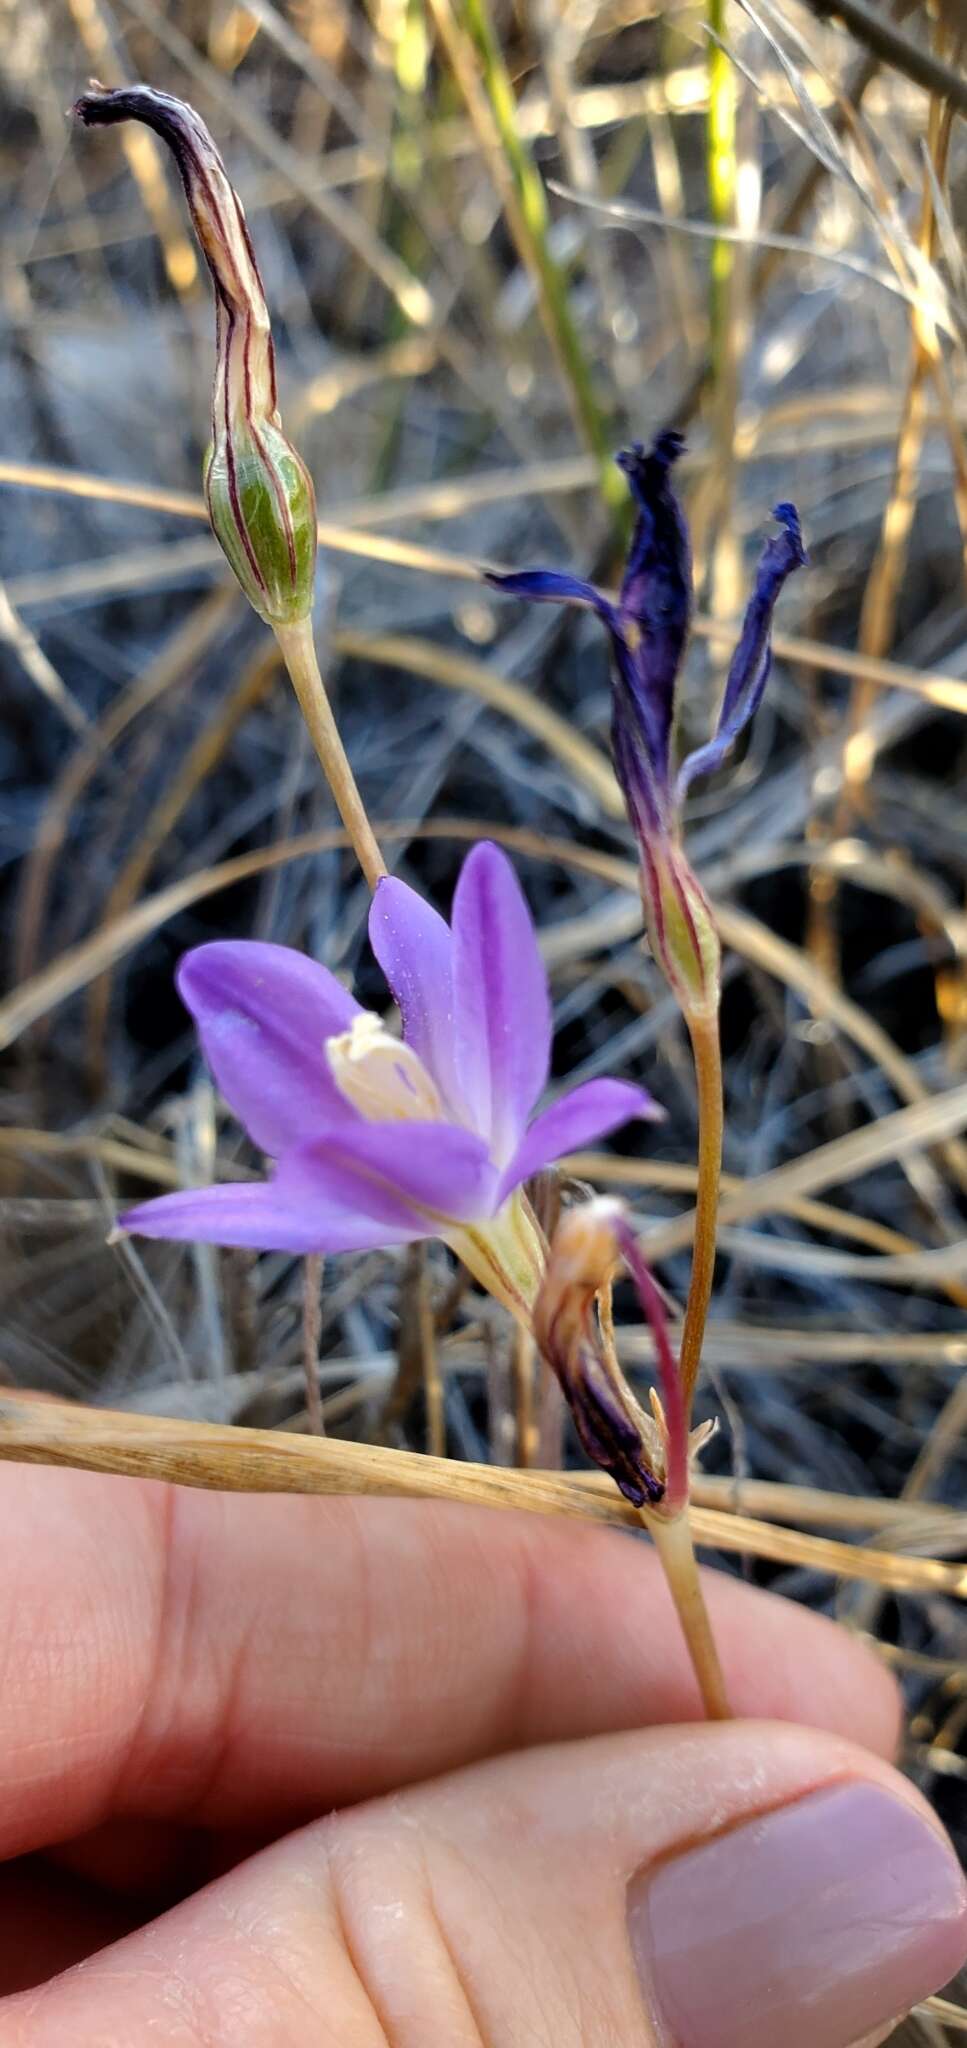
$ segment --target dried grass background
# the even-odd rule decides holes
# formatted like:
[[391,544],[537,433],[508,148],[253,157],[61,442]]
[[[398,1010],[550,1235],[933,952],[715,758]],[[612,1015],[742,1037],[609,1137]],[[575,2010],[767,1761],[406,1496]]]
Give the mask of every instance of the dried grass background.
[[[630,840],[607,760],[607,650],[595,621],[499,603],[479,584],[478,563],[548,561],[613,575],[616,560],[595,452],[556,353],[533,251],[515,232],[514,162],[494,127],[465,0],[251,0],[243,7],[148,0],[2,0],[3,224],[0,875],[8,991],[0,1003],[0,1221],[3,1366],[11,1384],[140,1414],[292,1431],[306,1428],[300,1262],[173,1246],[104,1243],[114,1213],[130,1196],[259,1167],[207,1082],[171,982],[179,952],[212,935],[247,934],[308,947],[378,1007],[383,993],[364,942],[366,901],[269,639],[228,581],[200,510],[213,320],[174,178],[147,134],[73,135],[63,112],[87,78],[139,78],[192,99],[217,134],[250,218],[276,323],[285,419],[316,477],[324,544],[317,632],[347,746],[394,869],[446,907],[465,841],[486,830],[514,851],[553,973],[558,1075],[621,1072],[648,1082],[669,1120],[572,1170],[628,1194],[673,1302],[686,1282],[696,1109],[683,1029],[640,944]],[[908,1560],[965,1558],[967,1063],[964,764],[967,699],[963,110],[869,46],[857,8],[849,31],[796,4],[725,7],[720,24],[737,90],[737,241],[724,306],[710,318],[706,129],[710,47],[700,6],[611,0],[501,0],[494,17],[516,100],[516,132],[549,193],[544,259],[557,267],[607,446],[683,419],[701,603],[683,719],[690,738],[705,732],[756,548],[778,496],[800,503],[813,566],[783,597],[773,685],[744,758],[691,804],[691,854],[723,913],[728,1122],[721,1254],[701,1410],[720,1416],[701,1501],[770,1522],[784,1534],[731,1566],[872,1633],[907,1688],[907,1766],[963,1843],[967,1834],[964,1574],[911,1574]],[[442,1433],[452,1459],[507,1464],[514,1443],[508,1330],[434,1252],[334,1260],[323,1275],[318,1379],[330,1434],[419,1450]],[[868,10],[960,81],[956,18],[909,5]],[[833,1572],[817,1534],[894,1557],[886,1585]],[[946,2040],[937,2012],[908,2023],[908,2039]],[[643,1371],[648,1349],[631,1328],[624,1355]]]

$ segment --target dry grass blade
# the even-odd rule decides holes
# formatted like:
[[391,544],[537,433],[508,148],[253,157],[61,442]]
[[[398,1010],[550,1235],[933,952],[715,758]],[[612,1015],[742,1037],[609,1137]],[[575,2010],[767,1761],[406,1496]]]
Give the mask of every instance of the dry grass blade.
[[807,4],[820,19],[838,17],[859,41],[866,44],[877,57],[928,91],[950,100],[960,113],[967,114],[967,81],[961,73],[934,56],[930,50],[897,28],[879,9],[866,4],[866,0],[807,0]]
[[[473,557],[395,538],[345,523],[378,515],[383,518],[447,519],[475,504],[515,500],[523,494],[580,488],[593,480],[591,458],[578,457],[528,470],[521,468],[410,491],[346,507],[340,517],[319,518],[319,544],[332,550],[425,573],[482,581],[481,563]],[[967,682],[949,674],[863,654],[816,639],[777,631],[772,638],[777,657],[826,673],[866,680],[879,689],[899,689],[937,707],[967,715]],[[135,484],[43,465],[0,459],[0,483],[169,513],[202,522],[206,515],[200,495]],[[11,594],[20,605],[52,596],[69,584],[61,571],[58,576],[42,574],[11,580]],[[734,645],[736,625],[698,614],[692,624],[697,636],[725,646]],[[205,540],[203,559],[218,560],[215,545]],[[84,590],[101,587],[88,577]]]
[[10,648],[29,679],[61,716],[74,733],[83,734],[89,730],[89,719],[75,700],[30,630],[16,612],[6,589],[0,582],[0,640]]
[[[251,661],[227,699],[196,740],[144,822],[134,850],[118,872],[105,903],[100,929],[123,916],[129,905],[134,903],[161,849],[177,828],[178,822],[201,784],[216,771],[238,728],[253,709],[262,702],[280,670],[282,658],[274,642]],[[101,1071],[111,988],[110,971],[92,984],[89,997],[88,1050],[95,1072]]]
[[[367,1495],[441,1499],[546,1514],[562,1513],[640,1530],[640,1516],[613,1491],[599,1494],[569,1477],[457,1462],[362,1444],[114,1413],[19,1395],[0,1391],[0,1459],[84,1468],[226,1491]],[[694,1513],[696,1538],[702,1545],[797,1564],[905,1593],[942,1593],[967,1599],[967,1566],[861,1548],[702,1507]]]
[[505,715],[542,742],[592,794],[609,817],[624,817],[624,807],[614,775],[606,757],[568,722],[521,685],[495,672],[490,666],[416,637],[369,633],[341,626],[332,634],[332,650],[345,656],[399,669],[456,690],[466,690]]
[[[967,1127],[967,1083],[938,1096],[912,1104],[854,1132],[814,1149],[725,1195],[720,1208],[721,1221],[730,1223],[764,1214],[795,1196],[811,1195],[823,1187],[850,1183],[885,1160],[899,1160],[908,1154],[944,1140]],[[661,1259],[689,1244],[694,1223],[691,1214],[648,1235],[647,1244],[649,1258]]]

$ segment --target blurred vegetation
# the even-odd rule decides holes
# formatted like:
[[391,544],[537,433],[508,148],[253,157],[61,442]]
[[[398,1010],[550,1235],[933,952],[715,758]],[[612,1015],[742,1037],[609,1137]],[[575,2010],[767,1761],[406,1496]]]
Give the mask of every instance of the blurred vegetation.
[[[642,0],[251,0],[244,6],[128,0],[3,0],[2,659],[2,897],[7,961],[0,1169],[4,1367],[14,1383],[159,1414],[305,1427],[301,1266],[281,1257],[104,1242],[113,1212],[129,1196],[257,1166],[203,1074],[171,981],[179,952],[213,934],[254,934],[308,947],[379,1006],[383,994],[363,940],[365,899],[269,639],[232,587],[203,521],[200,486],[211,364],[211,310],[170,166],[146,132],[74,135],[63,112],[87,78],[146,81],[192,99],[215,132],[246,205],[277,330],[284,416],[317,481],[324,563],[317,632],[347,748],[395,868],[446,908],[463,842],[486,830],[511,846],[544,936],[556,1003],[558,1073],[624,1072],[647,1081],[669,1110],[667,1123],[573,1172],[626,1190],[673,1302],[686,1284],[696,1111],[678,1014],[641,949],[629,836],[607,763],[607,652],[593,621],[501,605],[481,586],[478,564],[550,561],[609,576],[623,505],[609,452],[666,424],[684,424],[699,603],[683,720],[689,741],[705,734],[756,548],[779,496],[800,504],[813,567],[783,599],[771,690],[744,758],[691,801],[690,854],[724,916],[728,1185],[703,1402],[722,1422],[706,1464],[751,1512],[895,1552],[953,1559],[965,1553],[967,988],[963,779],[967,701],[965,147],[957,7],[849,8],[849,29],[804,4],[651,5]],[[342,1259],[324,1273],[319,1336],[321,1407],[332,1432],[421,1446],[429,1326],[451,1455],[509,1457],[508,1333],[436,1254]],[[908,1687],[908,1765],[954,1827],[965,1825],[965,1609],[952,1597],[832,1580],[803,1539],[786,1557],[735,1566],[872,1632]],[[800,1490],[755,1503],[754,1480]]]

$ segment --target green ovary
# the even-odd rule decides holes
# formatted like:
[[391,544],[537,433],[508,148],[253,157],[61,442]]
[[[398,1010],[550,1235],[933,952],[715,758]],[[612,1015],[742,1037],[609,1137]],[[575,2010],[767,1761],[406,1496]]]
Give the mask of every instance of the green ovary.
[[[209,451],[203,474],[212,528],[246,597],[258,614],[272,626],[293,625],[308,616],[312,605],[316,547],[316,523],[313,487],[308,472],[279,429],[269,424],[259,427],[259,446],[244,429],[234,429],[232,439],[238,511],[229,488],[228,445],[221,441]],[[291,542],[281,510],[280,499],[285,503],[291,528]]]

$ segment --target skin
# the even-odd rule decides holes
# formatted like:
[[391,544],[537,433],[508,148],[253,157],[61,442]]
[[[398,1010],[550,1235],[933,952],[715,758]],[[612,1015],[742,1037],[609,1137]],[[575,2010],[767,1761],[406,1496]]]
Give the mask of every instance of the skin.
[[0,1490],[0,2048],[121,2048],[141,2039],[174,2048],[446,2048],[650,2047],[654,2040],[629,1957],[624,1890],[633,1872],[679,1845],[846,1776],[885,1781],[916,1805],[888,1765],[898,1736],[898,1699],[891,1679],[861,1645],[819,1618],[711,1572],[708,1597],[736,1710],[760,1719],[711,1728],[699,1723],[696,1691],[652,1553],[620,1535],[534,1518],[420,1503],[218,1496],[78,1473],[5,1467]]

